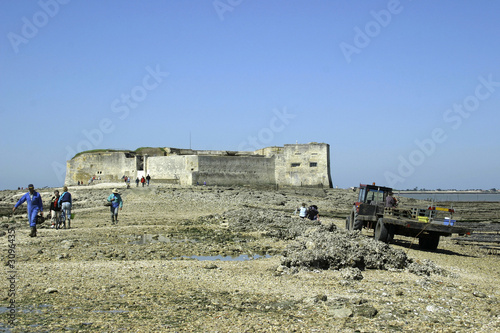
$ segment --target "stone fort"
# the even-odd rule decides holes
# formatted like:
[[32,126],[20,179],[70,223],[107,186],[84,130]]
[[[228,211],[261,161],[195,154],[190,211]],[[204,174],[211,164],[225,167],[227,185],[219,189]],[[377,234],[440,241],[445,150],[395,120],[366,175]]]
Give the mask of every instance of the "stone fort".
[[193,185],[200,184],[229,186],[236,185],[264,185],[332,187],[330,168],[330,158],[329,145],[324,143],[309,143],[307,144],[286,144],[282,147],[268,147],[253,151],[225,151],[199,150],[172,148],[140,148],[134,151],[122,150],[97,150],[78,153],[71,160],[67,161],[67,169],[65,181],[65,185],[76,185],[78,181],[86,183],[90,178],[95,177],[105,182],[121,182],[123,176],[131,177],[132,183],[138,177],[150,175],[153,183],[166,183],[184,185]]

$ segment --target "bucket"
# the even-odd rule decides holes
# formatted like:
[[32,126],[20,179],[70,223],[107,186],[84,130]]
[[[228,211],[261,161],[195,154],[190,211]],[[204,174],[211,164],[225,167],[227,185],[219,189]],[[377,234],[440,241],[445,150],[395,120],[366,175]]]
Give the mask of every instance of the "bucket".
[[73,212],[70,216],[71,219],[74,219],[75,215]]
[[451,218],[447,217],[445,217],[444,220],[443,224],[446,226],[453,226],[456,221],[457,220],[452,220]]

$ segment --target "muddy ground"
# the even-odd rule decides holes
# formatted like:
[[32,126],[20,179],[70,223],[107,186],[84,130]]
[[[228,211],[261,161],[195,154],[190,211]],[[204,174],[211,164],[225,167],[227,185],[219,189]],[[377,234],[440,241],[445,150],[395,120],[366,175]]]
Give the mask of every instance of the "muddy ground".
[[[117,225],[111,225],[109,211],[103,204],[115,184],[69,188],[74,200],[72,230],[53,230],[46,221],[35,238],[28,237],[25,204],[16,211],[17,215],[2,217],[0,230],[3,253],[4,274],[1,283],[0,332],[56,332],[60,331],[91,332],[446,332],[500,332],[500,256],[474,245],[462,244],[451,238],[443,238],[436,252],[419,250],[418,240],[399,236],[389,245],[374,241],[372,231],[350,232],[345,230],[345,221],[356,195],[351,190],[331,189],[260,189],[241,187],[216,187],[202,186],[186,188],[164,185],[126,189],[120,184],[124,203]],[[457,218],[474,225],[498,227],[500,203],[456,203]],[[294,212],[302,202],[318,205],[321,222],[301,220]],[[8,213],[23,191],[1,191],[0,209]],[[52,189],[41,189],[45,205],[50,201]],[[402,205],[424,204],[415,200],[401,198]],[[8,260],[8,249],[11,244],[13,262]]]

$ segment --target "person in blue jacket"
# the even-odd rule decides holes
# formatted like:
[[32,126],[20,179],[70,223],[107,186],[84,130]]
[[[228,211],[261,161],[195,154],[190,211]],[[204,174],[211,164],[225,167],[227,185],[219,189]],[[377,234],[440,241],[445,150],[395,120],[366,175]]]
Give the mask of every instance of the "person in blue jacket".
[[[70,193],[68,192],[68,188],[69,187],[65,186],[63,188],[63,192],[60,196],[58,203],[58,205],[62,210],[63,213],[64,211],[64,219],[63,228],[66,229],[70,229],[71,227],[71,215],[72,201],[72,197]],[[68,222],[67,226],[66,224],[66,219]]]
[[33,184],[29,184],[28,189],[29,191],[20,198],[13,208],[13,212],[15,212],[16,208],[25,202],[27,202],[27,210],[29,223],[31,228],[30,237],[36,237],[37,230],[36,227],[36,216],[40,213],[41,216],[43,216],[43,204],[42,199],[40,194],[34,190]]
[[116,223],[117,225],[118,221],[118,210],[122,210],[123,205],[123,201],[116,187],[106,200],[112,204],[110,207],[111,215],[111,221],[112,225]]

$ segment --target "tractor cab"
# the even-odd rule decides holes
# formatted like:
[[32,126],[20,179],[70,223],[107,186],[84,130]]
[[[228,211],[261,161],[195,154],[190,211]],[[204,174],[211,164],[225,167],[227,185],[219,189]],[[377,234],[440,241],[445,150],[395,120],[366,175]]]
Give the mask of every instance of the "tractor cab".
[[366,204],[377,205],[381,204],[385,205],[385,201],[388,194],[392,192],[392,188],[380,186],[373,185],[369,185],[361,184],[359,188],[359,194],[358,199],[357,206],[362,203]]
[[372,227],[378,220],[378,219],[384,215],[385,203],[387,196],[392,192],[392,188],[374,185],[360,184],[358,199],[354,204],[353,210],[346,220],[346,228],[350,230],[361,230],[363,226]]
[[[358,200],[355,204],[355,212],[360,215],[360,219],[363,219],[371,221],[376,222],[378,218],[384,214],[385,201],[390,192],[392,194],[392,188],[374,185],[360,184],[359,189],[359,193]],[[356,219],[356,217],[352,217]]]

